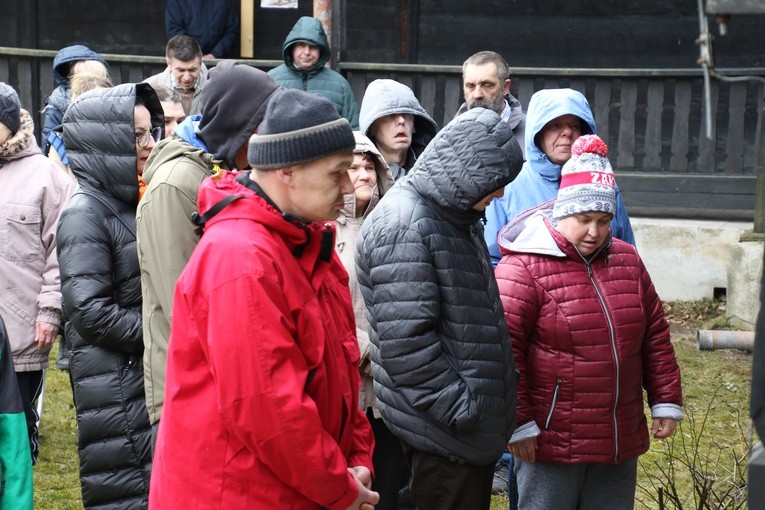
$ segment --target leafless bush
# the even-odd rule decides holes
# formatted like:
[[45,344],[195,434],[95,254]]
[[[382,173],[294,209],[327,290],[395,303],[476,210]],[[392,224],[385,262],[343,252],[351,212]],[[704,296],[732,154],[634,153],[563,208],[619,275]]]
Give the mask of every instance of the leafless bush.
[[[729,446],[733,441],[728,441],[724,444],[710,440],[704,436],[711,410],[718,402],[719,386],[710,399],[699,421],[692,408],[686,408],[686,418],[678,424],[678,428],[674,436],[666,441],[659,461],[640,461],[639,465],[644,474],[643,483],[638,483],[638,491],[645,498],[641,503],[645,508],[657,508],[661,510],[734,510],[745,509],[747,504],[747,462],[751,449],[751,433],[743,429],[740,413],[741,409],[736,409],[737,416],[733,421],[736,425],[731,428],[729,439],[739,436],[742,441],[735,441],[736,446]],[[645,500],[653,502],[656,506],[649,506]]]

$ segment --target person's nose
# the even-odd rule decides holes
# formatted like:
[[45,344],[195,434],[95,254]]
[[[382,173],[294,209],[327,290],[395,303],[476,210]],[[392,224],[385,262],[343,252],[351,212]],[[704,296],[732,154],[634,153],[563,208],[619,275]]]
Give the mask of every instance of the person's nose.
[[562,129],[561,134],[568,136],[570,138],[573,136],[574,128],[575,127],[570,124],[565,124]]
[[366,168],[362,168],[359,174],[359,180],[365,181],[369,181],[371,179],[371,175],[372,171],[371,170]]
[[148,144],[144,147],[145,150],[150,151],[153,149],[156,144],[156,141],[155,141],[153,136],[149,136],[149,140]]
[[355,189],[348,173],[349,172],[345,172],[341,178],[340,187],[340,191],[342,195],[349,194],[354,194]]

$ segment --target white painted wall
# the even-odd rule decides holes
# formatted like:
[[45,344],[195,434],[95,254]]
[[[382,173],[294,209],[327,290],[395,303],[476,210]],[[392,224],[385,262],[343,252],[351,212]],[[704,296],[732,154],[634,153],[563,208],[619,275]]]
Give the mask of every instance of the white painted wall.
[[728,288],[728,266],[730,245],[738,243],[742,233],[753,228],[752,222],[737,222],[648,218],[631,217],[631,221],[639,252],[651,276],[660,298],[665,301],[680,300],[698,300],[713,297],[714,288]]

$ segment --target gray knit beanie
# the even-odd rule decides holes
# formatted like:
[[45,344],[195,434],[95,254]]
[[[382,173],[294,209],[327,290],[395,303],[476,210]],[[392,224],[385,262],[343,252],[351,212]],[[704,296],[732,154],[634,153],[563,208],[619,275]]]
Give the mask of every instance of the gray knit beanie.
[[294,89],[283,89],[275,93],[269,102],[264,118],[256,134],[252,135],[249,142],[248,161],[254,169],[269,169],[282,168],[313,161],[340,152],[352,152],[355,146],[355,141],[352,129],[348,121],[340,116],[332,102],[322,96]]
[[17,93],[13,88],[5,83],[0,82],[0,122],[9,128],[12,134],[15,135],[19,129],[20,125],[20,101]]

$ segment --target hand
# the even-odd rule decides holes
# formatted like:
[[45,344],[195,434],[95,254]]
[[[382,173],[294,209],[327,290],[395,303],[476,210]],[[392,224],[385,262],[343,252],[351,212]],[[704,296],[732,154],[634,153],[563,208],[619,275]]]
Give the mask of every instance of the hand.
[[529,462],[535,462],[536,459],[537,437],[532,437],[527,439],[522,440],[512,443],[508,443],[508,451],[515,457],[521,460]]
[[[353,503],[349,506],[347,510],[374,510],[374,506],[379,502],[379,494],[366,488],[361,480],[356,475],[355,468],[348,468],[349,472],[354,475],[359,491],[357,496]],[[370,470],[364,468],[368,472]],[[371,472],[370,474],[369,473],[371,479]]]
[[348,470],[352,474],[359,480],[360,480],[367,489],[371,489],[372,481],[372,477],[370,469],[364,466],[356,466],[352,467],[349,467]]
[[35,325],[35,341],[39,350],[43,350],[52,345],[56,338],[58,331],[58,326],[46,322],[38,321]]
[[670,418],[654,418],[652,421],[652,434],[655,439],[664,439],[669,437],[673,435],[677,424],[677,420]]
[[208,53],[208,54],[203,55],[202,59],[205,60],[211,60],[216,58],[212,53]]

